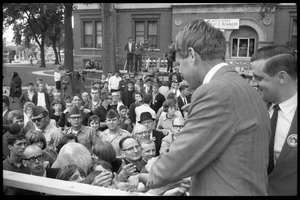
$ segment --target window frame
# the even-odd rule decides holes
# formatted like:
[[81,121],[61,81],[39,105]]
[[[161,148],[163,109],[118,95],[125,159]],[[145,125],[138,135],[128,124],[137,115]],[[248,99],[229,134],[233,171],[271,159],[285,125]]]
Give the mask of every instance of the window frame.
[[[82,20],[82,43],[81,48],[88,49],[102,49],[103,45],[103,27],[102,20],[96,19],[86,19]],[[88,23],[86,22],[91,22],[92,24],[92,47],[89,47],[85,46],[85,23]],[[102,28],[101,31],[102,41],[101,46],[97,45],[97,32],[96,27],[97,29],[97,23],[101,23]]]
[[[231,40],[230,50],[230,54],[231,58],[250,58],[251,56],[250,54],[249,56],[250,41],[251,39],[254,40],[254,44],[253,51],[254,52],[256,48],[257,39],[254,37],[232,37]],[[240,56],[240,40],[244,40],[246,39],[248,40],[247,45],[247,52],[246,56]],[[233,40],[236,39],[237,39],[238,43],[237,41],[237,52],[236,56],[233,56],[233,43],[234,45]]]
[[156,44],[156,47],[152,47],[155,48],[160,48],[160,18],[161,14],[159,13],[155,13],[151,14],[132,14],[132,26],[133,38],[136,43],[136,22],[144,22],[144,40],[149,38],[149,22],[156,22],[157,26]]

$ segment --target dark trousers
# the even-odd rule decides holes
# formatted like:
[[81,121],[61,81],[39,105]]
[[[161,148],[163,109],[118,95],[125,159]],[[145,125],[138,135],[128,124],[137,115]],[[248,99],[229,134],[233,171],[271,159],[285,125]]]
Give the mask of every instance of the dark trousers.
[[131,73],[133,69],[133,64],[134,54],[132,53],[127,53],[127,65],[126,66],[128,74],[130,70]]
[[57,90],[61,90],[61,81],[57,81],[55,82],[56,88]]
[[142,65],[142,55],[135,55],[135,72],[140,71],[141,71]]
[[167,73],[170,69],[170,72],[173,72],[173,61],[172,61],[168,59],[167,60]]

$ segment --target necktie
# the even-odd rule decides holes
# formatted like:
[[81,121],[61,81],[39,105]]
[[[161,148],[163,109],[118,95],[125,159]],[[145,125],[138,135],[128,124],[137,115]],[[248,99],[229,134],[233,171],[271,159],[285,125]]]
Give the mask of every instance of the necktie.
[[183,98],[183,102],[185,106],[186,104],[186,98]]
[[274,167],[274,142],[276,129],[278,116],[278,110],[280,110],[280,109],[277,103],[273,108],[274,108],[274,111],[271,120],[271,138],[269,146],[269,165],[267,170],[269,175],[271,173]]

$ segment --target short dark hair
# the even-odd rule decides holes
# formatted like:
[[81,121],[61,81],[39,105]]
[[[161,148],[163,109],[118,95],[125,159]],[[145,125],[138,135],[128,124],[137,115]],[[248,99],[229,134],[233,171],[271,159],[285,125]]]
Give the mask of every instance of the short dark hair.
[[188,85],[182,84],[184,85],[180,85],[179,90],[180,92],[184,90],[186,88],[188,88]]
[[21,140],[25,139],[26,141],[26,138],[24,134],[23,133],[19,133],[17,134],[8,136],[7,140],[7,144],[9,145],[13,145],[15,144],[17,140]]
[[250,62],[253,62],[257,60],[262,60],[262,59],[266,60],[265,66],[264,70],[268,75],[273,76],[278,72],[280,71],[284,71],[290,76],[294,79],[297,79],[297,53],[294,51],[283,45],[270,45],[261,48],[256,51],[255,51],[250,60]]
[[43,144],[42,150],[46,148],[47,145],[45,137],[43,133],[39,131],[35,130],[29,130],[31,131],[27,132],[25,136],[27,141],[28,145],[30,145],[37,142],[42,142]]
[[27,86],[31,85],[33,86],[35,85],[31,82],[30,81],[27,85]]
[[21,118],[24,119],[24,115],[22,111],[18,110],[13,110],[9,112],[7,116],[7,118],[8,124],[12,124],[14,118],[19,119]]
[[89,126],[91,122],[96,120],[96,122],[97,120],[99,124],[100,123],[100,119],[99,116],[95,115],[93,115],[89,117],[88,122],[88,126]]
[[130,138],[131,138],[137,141],[133,136],[125,136],[127,137],[123,137],[119,142],[119,146],[122,151],[123,149],[123,145],[124,141]]
[[57,152],[58,154],[60,150],[66,143],[67,145],[68,141],[74,139],[76,143],[77,142],[78,144],[78,141],[77,136],[76,136],[72,134],[65,134],[60,140],[57,146],[56,147]]

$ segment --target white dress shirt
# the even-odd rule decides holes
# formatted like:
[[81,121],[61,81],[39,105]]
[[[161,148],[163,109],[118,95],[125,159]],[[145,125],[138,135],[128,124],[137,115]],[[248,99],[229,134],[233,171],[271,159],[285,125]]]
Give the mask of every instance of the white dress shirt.
[[227,63],[220,63],[214,66],[214,67],[209,70],[209,71],[206,75],[203,81],[203,84],[205,84],[209,82],[210,82],[211,79],[216,72],[222,67],[228,65]]

